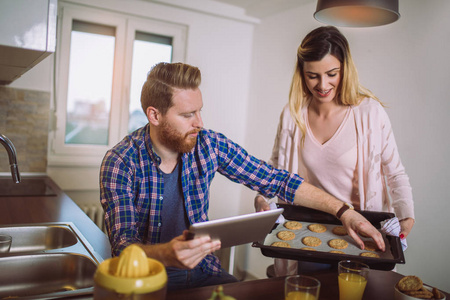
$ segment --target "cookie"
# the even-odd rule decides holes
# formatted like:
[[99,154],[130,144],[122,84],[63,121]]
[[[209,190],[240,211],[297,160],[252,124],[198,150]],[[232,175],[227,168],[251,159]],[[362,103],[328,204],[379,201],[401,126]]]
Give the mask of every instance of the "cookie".
[[348,242],[342,239],[333,239],[329,241],[328,240],[328,245],[331,247],[335,249],[344,249],[348,247]]
[[332,250],[328,252],[330,253],[341,254],[345,254],[345,252],[337,250]]
[[431,292],[424,288],[421,289],[417,291],[410,291],[402,292],[410,296],[421,299],[430,299],[434,297],[432,292]]
[[282,240],[291,240],[295,238],[295,233],[294,233],[290,231],[281,231],[277,233],[277,237]]
[[377,254],[372,252],[363,252],[359,254],[361,255],[360,256],[366,257],[379,258],[381,257]]
[[443,299],[443,297],[441,293],[437,288],[433,287],[432,289],[433,297],[436,299]]
[[272,243],[271,246],[278,247],[282,247],[291,248],[290,244],[286,243],[288,242],[277,241],[277,242]]
[[364,249],[368,251],[378,251],[378,248],[375,242],[373,241],[364,241],[364,247],[365,245]]
[[399,290],[403,292],[417,291],[421,289],[423,287],[423,283],[421,279],[419,277],[410,275],[411,276],[406,276],[401,279],[400,280],[397,285]]
[[316,247],[322,244],[321,240],[319,238],[310,236],[309,236],[302,238],[302,243],[306,245],[307,246]]
[[347,231],[346,231],[345,227],[341,226],[337,226],[333,228],[332,231],[335,235],[343,236],[347,235]]
[[295,230],[297,230],[302,228],[302,223],[295,221],[288,221],[284,223],[284,227],[288,229]]
[[299,249],[303,250],[312,251],[318,251],[316,249],[308,247],[304,247]]
[[309,226],[308,224],[308,229],[313,232],[318,233],[322,233],[326,231],[327,230],[325,226],[321,224],[310,224]]

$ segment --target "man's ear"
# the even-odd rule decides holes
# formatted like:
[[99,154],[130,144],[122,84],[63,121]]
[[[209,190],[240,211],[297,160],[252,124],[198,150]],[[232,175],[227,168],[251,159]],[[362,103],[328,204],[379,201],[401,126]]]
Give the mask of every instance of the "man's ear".
[[155,108],[151,106],[149,106],[146,111],[147,117],[149,121],[152,125],[158,126],[161,122],[161,113]]

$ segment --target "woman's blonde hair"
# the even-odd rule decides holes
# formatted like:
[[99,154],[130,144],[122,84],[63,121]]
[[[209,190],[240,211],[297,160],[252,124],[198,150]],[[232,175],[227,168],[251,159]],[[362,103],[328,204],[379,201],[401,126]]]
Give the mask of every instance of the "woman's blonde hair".
[[301,112],[302,108],[308,105],[312,98],[312,94],[306,85],[303,70],[304,62],[319,61],[323,59],[327,54],[331,54],[339,60],[341,64],[341,81],[337,93],[337,102],[341,105],[358,105],[365,98],[372,98],[378,101],[382,104],[380,101],[372,92],[360,85],[356,68],[352,59],[348,42],[344,35],[334,26],[323,26],[316,29],[307,34],[298,48],[297,55],[297,62],[290,88],[289,97],[289,106],[291,114],[302,133],[302,145],[303,145],[306,128]]

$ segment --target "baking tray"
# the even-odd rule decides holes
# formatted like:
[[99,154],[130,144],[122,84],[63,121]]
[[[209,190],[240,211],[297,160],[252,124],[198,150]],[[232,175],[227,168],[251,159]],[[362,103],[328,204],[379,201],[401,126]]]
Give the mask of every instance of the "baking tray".
[[[282,229],[287,230],[282,224],[275,224],[270,233],[266,236],[265,240],[254,242],[251,246],[260,248],[263,255],[268,257],[290,259],[294,260],[324,263],[335,265],[340,261],[349,259],[364,262],[372,269],[383,270],[392,270],[396,264],[405,264],[400,238],[383,234],[386,246],[386,253],[376,252],[381,256],[380,258],[364,257],[351,253],[341,254],[331,253],[319,248],[315,251],[302,250],[298,248],[287,248],[270,246],[270,241],[276,232]],[[305,227],[310,223],[317,223],[325,225],[328,229],[337,225],[343,224],[333,215],[320,211],[301,206],[297,206],[284,204],[277,204],[277,207],[284,209],[283,215],[286,220],[294,220],[303,223],[303,230],[309,230]],[[395,217],[393,213],[384,212],[362,211],[358,211],[377,229],[381,228],[380,222]],[[349,242],[349,248],[356,249],[356,244],[351,237],[347,235],[344,239]],[[309,232],[309,235],[318,236],[324,233],[315,233]],[[322,240],[322,244],[326,247],[326,240]],[[363,240],[367,241],[372,239],[362,237]],[[343,238],[339,236],[333,236],[336,238]],[[360,253],[364,251],[359,249]],[[348,252],[346,248],[345,252]]]

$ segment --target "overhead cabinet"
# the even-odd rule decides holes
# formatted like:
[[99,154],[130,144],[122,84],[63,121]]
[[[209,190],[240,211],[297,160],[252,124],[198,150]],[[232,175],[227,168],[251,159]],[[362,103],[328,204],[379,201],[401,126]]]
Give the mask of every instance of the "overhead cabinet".
[[57,0],[0,0],[0,84],[5,85],[14,81],[49,55],[55,51],[56,37]]

